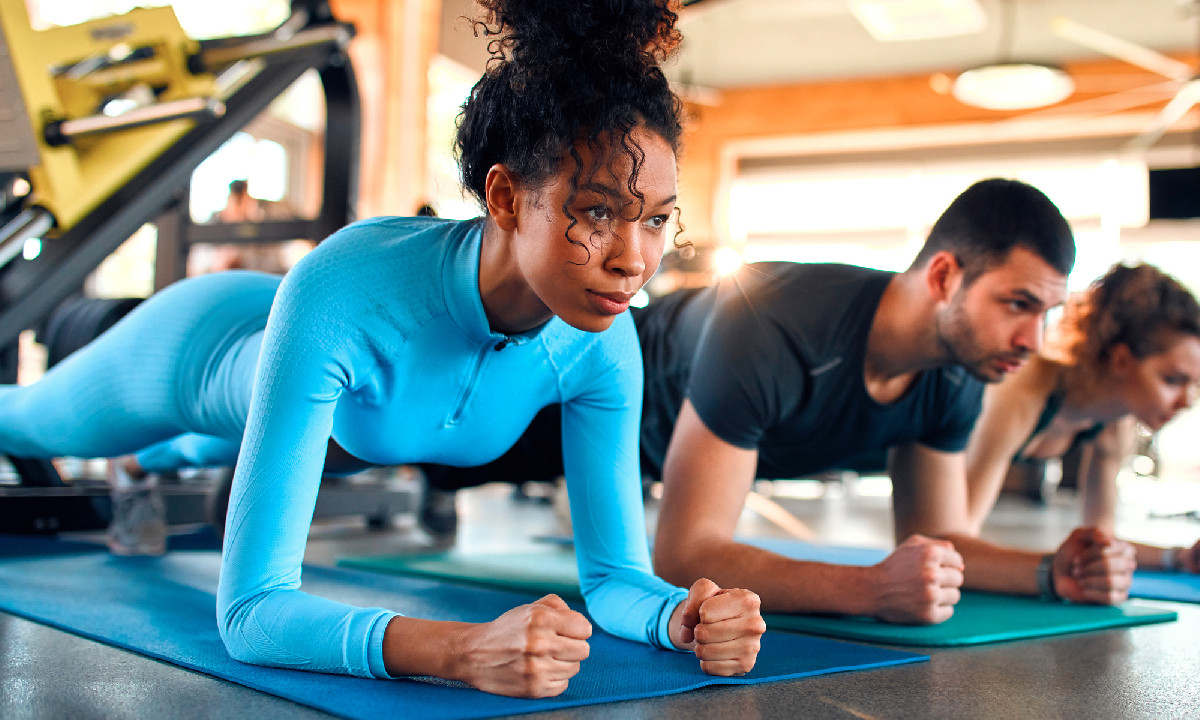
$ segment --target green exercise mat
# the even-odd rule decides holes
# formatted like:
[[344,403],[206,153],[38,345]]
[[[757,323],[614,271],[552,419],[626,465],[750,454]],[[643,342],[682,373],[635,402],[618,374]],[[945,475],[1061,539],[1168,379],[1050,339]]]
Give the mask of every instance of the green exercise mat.
[[951,619],[936,625],[897,625],[863,617],[833,617],[773,614],[764,615],[770,628],[878,643],[927,647],[947,647],[971,645],[1172,621],[1177,620],[1177,612],[1132,602],[1115,607],[1044,602],[1033,598],[979,592],[965,591]]
[[340,566],[375,572],[461,582],[491,588],[523,592],[539,595],[554,593],[566,599],[582,599],[574,551],[568,548],[551,547],[543,549],[508,553],[467,553],[451,551],[428,554],[355,557],[338,560]]
[[[879,643],[932,647],[960,646],[1171,621],[1177,619],[1177,613],[1158,607],[1130,602],[1117,607],[1050,603],[1030,598],[966,591],[949,621],[935,625],[919,626],[890,624],[863,617],[768,614],[766,618],[769,628]],[[555,593],[567,599],[581,598],[574,553],[564,547],[506,553],[469,553],[454,551],[432,554],[348,558],[340,561],[343,566],[377,572],[439,579],[537,594]]]

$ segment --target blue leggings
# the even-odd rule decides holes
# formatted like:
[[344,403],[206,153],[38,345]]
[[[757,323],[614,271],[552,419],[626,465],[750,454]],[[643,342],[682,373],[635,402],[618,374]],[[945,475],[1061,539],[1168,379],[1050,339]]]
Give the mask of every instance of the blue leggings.
[[240,441],[233,441],[222,438],[192,433],[188,433],[140,450],[135,455],[141,468],[148,472],[162,472],[182,468],[231,467],[235,465],[240,448]]
[[280,277],[258,273],[233,272],[191,279],[174,285],[153,296],[95,340],[50,369],[43,378],[29,386],[0,385],[0,452],[23,457],[110,457],[134,453],[146,471],[234,464],[244,429],[263,330]]

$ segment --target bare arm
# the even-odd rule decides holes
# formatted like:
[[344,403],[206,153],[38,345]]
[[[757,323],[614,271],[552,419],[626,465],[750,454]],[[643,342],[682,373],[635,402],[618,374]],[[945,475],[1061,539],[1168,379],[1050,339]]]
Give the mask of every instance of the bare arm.
[[1118,500],[1116,480],[1122,463],[1132,449],[1135,431],[1134,418],[1130,415],[1108,425],[1085,449],[1083,462],[1087,464],[1080,469],[1079,477],[1083,478],[1083,523],[1087,526],[1099,527],[1109,532],[1114,530]]
[[864,615],[868,609],[852,600],[847,602],[833,592],[841,580],[862,585],[861,571],[848,568],[844,575],[837,567],[814,563],[801,563],[761,549],[734,542],[735,528],[756,473],[758,451],[736,447],[715,436],[697,415],[689,400],[684,400],[664,463],[664,493],[660,507],[654,551],[655,570],[667,581],[684,586],[706,576],[722,587],[746,587],[760,595],[763,610],[793,612],[845,612]]
[[941,558],[956,562],[957,555],[944,544],[915,541],[875,567],[855,567],[794,560],[733,540],[737,522],[756,471],[758,451],[734,446],[714,436],[685,399],[675,429],[664,466],[664,496],[661,504],[654,553],[656,571],[671,583],[687,585],[704,576],[724,587],[746,587],[759,595],[765,611],[872,615],[887,620],[909,622],[935,622],[945,620],[958,596],[960,576],[941,579]]
[[[1172,570],[1186,572],[1195,572],[1200,571],[1200,540],[1192,547],[1168,547],[1144,544],[1135,542],[1131,544],[1134,550],[1138,567],[1150,570]],[[1169,559],[1165,556],[1169,554]]]
[[462,681],[483,691],[518,697],[549,697],[561,694],[589,654],[588,638],[591,634],[591,625],[583,615],[570,609],[558,596],[549,595],[532,603],[512,609],[493,621],[485,623],[446,622],[396,616],[389,621],[384,638],[384,658],[387,671],[394,676],[426,675]]
[[988,386],[985,390],[982,409],[972,432],[966,451],[967,511],[965,531],[977,536],[998,497],[1006,475],[1018,450],[1034,429],[1039,415],[1053,386],[1053,377],[1043,370],[1051,366],[1038,362],[1031,362],[1015,375],[998,384]]
[[1191,546],[1184,546],[1167,548],[1134,543],[1138,566],[1156,570],[1171,570],[1190,573],[1200,573],[1200,540]]
[[[1118,501],[1117,476],[1124,461],[1133,451],[1135,438],[1135,422],[1132,416],[1128,416],[1108,425],[1086,448],[1080,476],[1084,478],[1083,493],[1083,521],[1086,526],[1095,527],[1114,533]],[[1140,543],[1131,543],[1135,553],[1137,566],[1149,569],[1174,569],[1186,572],[1197,572],[1200,567],[1200,542],[1193,546],[1168,548]]]
[[893,450],[888,468],[893,481],[893,498],[896,538],[918,533],[951,541],[965,560],[964,587],[970,589],[1027,594],[1037,594],[1036,568],[1043,554],[1004,548],[979,539],[973,517],[968,512],[968,487],[965,481],[965,460],[961,454],[939,452],[915,443]]
[[[912,533],[922,533],[950,541],[961,554],[965,565],[964,588],[1012,594],[1038,595],[1036,569],[1044,553],[1009,548],[982,540],[969,530],[963,458],[961,454],[940,452],[915,444],[893,450],[891,461],[897,538]],[[1075,531],[1056,551],[1053,563],[1054,584],[1059,596],[1074,602],[1117,603],[1126,599],[1134,566],[1132,547],[1101,530],[1083,527]]]

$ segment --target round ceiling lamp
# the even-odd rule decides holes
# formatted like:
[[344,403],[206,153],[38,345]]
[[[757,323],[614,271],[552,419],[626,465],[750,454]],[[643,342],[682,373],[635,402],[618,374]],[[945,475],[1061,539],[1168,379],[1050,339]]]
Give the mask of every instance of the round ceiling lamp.
[[1042,107],[1058,103],[1070,96],[1074,91],[1074,82],[1068,74],[1060,68],[1046,64],[1018,62],[1004,62],[986,65],[965,71],[954,80],[952,91],[954,97],[965,104],[991,110],[1022,110]]

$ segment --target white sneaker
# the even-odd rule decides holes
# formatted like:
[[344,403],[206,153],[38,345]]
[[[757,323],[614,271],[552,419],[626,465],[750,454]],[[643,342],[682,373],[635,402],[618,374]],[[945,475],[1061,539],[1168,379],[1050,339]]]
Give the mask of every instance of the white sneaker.
[[114,554],[127,556],[142,555],[163,555],[166,549],[165,505],[158,487],[157,478],[151,475],[135,481],[124,468],[119,459],[109,459],[108,474],[112,511],[112,517],[106,540],[108,547]]

